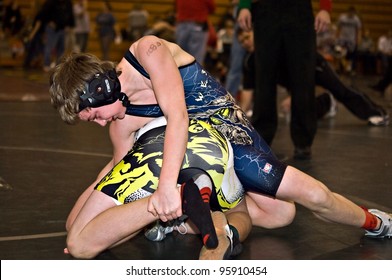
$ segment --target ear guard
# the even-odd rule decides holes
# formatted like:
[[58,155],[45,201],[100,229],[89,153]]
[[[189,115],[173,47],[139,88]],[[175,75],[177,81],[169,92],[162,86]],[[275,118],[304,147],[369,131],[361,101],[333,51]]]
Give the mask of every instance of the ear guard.
[[79,105],[79,111],[80,111],[88,107],[95,108],[111,104],[118,100],[122,101],[124,106],[126,106],[128,99],[126,95],[121,92],[121,85],[118,79],[115,68],[104,73],[99,73],[94,75],[94,76],[90,81],[86,82],[85,87],[80,96],[81,101]]

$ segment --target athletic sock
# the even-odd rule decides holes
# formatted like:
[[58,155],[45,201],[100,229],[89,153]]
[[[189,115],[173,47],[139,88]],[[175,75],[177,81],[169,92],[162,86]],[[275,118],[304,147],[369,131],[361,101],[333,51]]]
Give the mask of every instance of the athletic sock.
[[[216,234],[214,225],[212,220],[209,202],[210,193],[212,189],[205,185],[199,189],[199,187],[192,178],[185,183],[181,185],[182,202],[182,209],[184,214],[187,215],[199,230],[201,234],[204,245],[208,248],[216,248],[218,245],[218,239]],[[199,183],[202,181],[198,178],[196,181]],[[209,185],[211,185],[210,179],[209,181]]]
[[[371,231],[375,231],[378,230],[377,225],[378,217],[368,211],[368,209],[364,207],[360,207],[364,210],[366,216],[365,221],[365,222],[362,227],[363,229]],[[381,227],[381,222],[380,225]]]

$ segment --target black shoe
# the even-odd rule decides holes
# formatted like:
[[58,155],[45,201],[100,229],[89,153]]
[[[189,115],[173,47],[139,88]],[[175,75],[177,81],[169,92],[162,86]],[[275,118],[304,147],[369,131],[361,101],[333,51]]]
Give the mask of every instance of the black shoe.
[[294,159],[299,160],[310,160],[312,156],[311,152],[311,148],[309,147],[300,148],[296,147],[294,153]]
[[227,238],[229,239],[230,243],[230,245],[225,254],[223,259],[226,260],[232,259],[233,257],[237,256],[242,253],[243,249],[243,248],[242,244],[238,238],[235,234],[233,234],[232,230],[231,230],[228,225],[225,229],[226,230]]

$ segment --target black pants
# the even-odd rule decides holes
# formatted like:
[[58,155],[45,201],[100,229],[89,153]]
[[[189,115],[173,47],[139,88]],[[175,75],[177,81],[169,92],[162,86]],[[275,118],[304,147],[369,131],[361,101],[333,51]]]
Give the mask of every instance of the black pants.
[[277,93],[276,89],[279,66],[282,59],[287,66],[288,82],[288,88],[292,95],[292,105],[290,129],[293,142],[296,147],[302,148],[311,146],[313,142],[317,128],[317,122],[315,100],[315,76],[316,44],[313,13],[311,1],[277,0],[263,0],[252,5],[252,17],[254,22],[256,79],[254,99],[253,117],[252,121],[255,128],[270,145],[276,133],[278,123],[277,104]]
[[330,91],[333,96],[340,102],[352,113],[357,117],[363,120],[367,120],[370,116],[382,116],[386,114],[386,111],[380,106],[376,104],[365,94],[355,89],[344,84],[337,75],[335,71],[331,67],[327,61],[319,54],[317,54],[316,73],[316,84]]

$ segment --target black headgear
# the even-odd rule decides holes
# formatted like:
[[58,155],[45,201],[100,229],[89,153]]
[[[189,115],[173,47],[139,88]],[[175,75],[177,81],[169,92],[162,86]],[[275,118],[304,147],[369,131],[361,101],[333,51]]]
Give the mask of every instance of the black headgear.
[[94,76],[90,81],[86,82],[84,90],[80,93],[80,97],[81,101],[79,105],[79,111],[89,107],[95,108],[111,104],[120,99],[125,107],[128,103],[128,99],[125,94],[121,92],[121,85],[117,76],[115,68],[104,73],[99,73],[94,75]]

